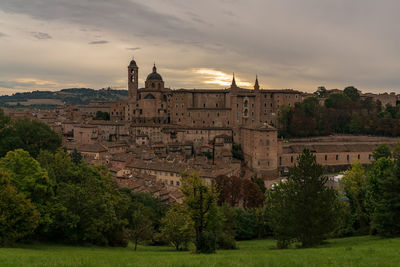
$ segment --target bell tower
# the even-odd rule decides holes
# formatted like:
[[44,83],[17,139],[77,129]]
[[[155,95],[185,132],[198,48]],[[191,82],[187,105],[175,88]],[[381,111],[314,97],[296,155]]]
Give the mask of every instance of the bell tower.
[[128,96],[129,100],[137,101],[138,81],[138,67],[134,59],[132,59],[128,67]]

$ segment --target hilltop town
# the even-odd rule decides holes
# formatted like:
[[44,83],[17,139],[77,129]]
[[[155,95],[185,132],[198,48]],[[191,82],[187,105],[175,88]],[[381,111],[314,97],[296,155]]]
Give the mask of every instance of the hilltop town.
[[[257,176],[268,186],[281,179],[296,162],[298,156],[306,148],[316,155],[317,162],[325,166],[329,172],[334,173],[347,168],[355,159],[366,165],[372,161],[371,154],[377,144],[395,144],[397,139],[389,137],[382,137],[343,135],[317,137],[284,139],[278,137],[279,118],[282,107],[292,107],[312,95],[291,89],[262,89],[256,77],[253,89],[240,88],[233,77],[231,87],[223,89],[174,89],[166,88],[162,77],[155,65],[147,76],[144,87],[139,87],[139,65],[132,59],[127,67],[128,81],[128,98],[123,100],[105,101],[94,101],[84,105],[69,104],[50,110],[24,110],[6,109],[6,113],[13,117],[29,117],[46,123],[62,136],[64,147],[71,153],[75,150],[79,151],[87,162],[94,164],[103,164],[108,167],[121,187],[127,187],[136,192],[148,192],[166,201],[179,202],[182,196],[179,190],[181,173],[197,172],[204,181],[210,183],[218,176],[237,176],[246,179]],[[362,97],[378,101],[384,106],[389,105],[396,106],[399,95],[386,94],[363,94]]]

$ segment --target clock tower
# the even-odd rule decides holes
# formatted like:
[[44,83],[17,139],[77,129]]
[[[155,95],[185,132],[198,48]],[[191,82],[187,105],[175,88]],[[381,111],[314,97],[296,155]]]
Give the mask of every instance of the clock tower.
[[137,101],[138,81],[138,67],[134,59],[132,59],[128,67],[128,94],[129,100]]

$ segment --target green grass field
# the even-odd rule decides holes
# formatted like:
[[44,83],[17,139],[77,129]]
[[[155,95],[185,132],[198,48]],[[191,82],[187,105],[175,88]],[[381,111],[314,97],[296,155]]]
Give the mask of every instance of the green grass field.
[[331,239],[325,244],[318,248],[277,250],[273,248],[274,240],[244,241],[238,243],[240,249],[219,251],[215,254],[209,255],[200,255],[189,252],[177,252],[168,247],[160,247],[140,246],[136,252],[130,247],[122,248],[79,247],[56,245],[26,245],[15,248],[0,248],[0,266],[149,266],[153,267],[160,266],[227,266],[231,267],[238,266],[400,266],[400,238],[392,239],[384,239],[377,237],[351,237],[353,238]]

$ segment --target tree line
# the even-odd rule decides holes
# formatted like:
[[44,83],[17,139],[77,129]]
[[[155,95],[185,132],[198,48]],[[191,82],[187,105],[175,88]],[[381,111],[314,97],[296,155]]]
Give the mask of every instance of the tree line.
[[393,106],[389,105],[383,106],[380,101],[373,101],[371,97],[361,98],[357,89],[351,86],[344,89],[342,93],[338,93],[328,94],[324,87],[319,88],[315,94],[316,96],[309,97],[291,107],[285,106],[281,108],[279,119],[279,134],[284,137],[300,137],[317,136],[335,134],[362,134],[384,136],[400,136],[400,105]]

